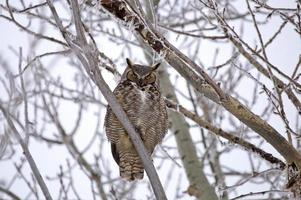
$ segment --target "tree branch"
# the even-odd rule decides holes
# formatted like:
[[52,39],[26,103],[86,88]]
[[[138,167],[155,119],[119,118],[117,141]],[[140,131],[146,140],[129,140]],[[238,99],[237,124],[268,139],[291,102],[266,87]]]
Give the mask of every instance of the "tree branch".
[[4,193],[5,194],[15,200],[20,200],[22,199],[15,194],[9,190],[4,188],[0,185],[0,192]]
[[177,112],[181,113],[195,122],[200,126],[206,129],[211,133],[213,133],[218,136],[222,137],[230,141],[231,142],[239,145],[248,151],[252,152],[258,155],[272,164],[277,164],[279,169],[283,170],[286,167],[285,163],[280,160],[272,155],[272,154],[268,153],[252,144],[246,141],[241,138],[229,133],[225,131],[220,128],[216,127],[207,121],[198,116],[194,113],[188,110],[181,105],[178,104],[168,99],[165,99],[168,108],[172,109]]

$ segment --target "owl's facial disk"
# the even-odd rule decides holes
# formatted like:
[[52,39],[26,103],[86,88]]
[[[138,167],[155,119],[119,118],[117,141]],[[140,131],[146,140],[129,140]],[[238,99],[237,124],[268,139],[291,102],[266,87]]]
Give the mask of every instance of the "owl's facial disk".
[[134,70],[129,70],[127,74],[127,79],[128,79],[133,82],[137,84],[137,85],[141,87],[144,86],[149,85],[147,84],[152,84],[156,82],[156,74],[152,72],[143,76],[141,76],[133,71]]
[[134,64],[128,59],[126,60],[129,68],[129,70],[127,73],[127,79],[135,83],[140,87],[155,83],[157,78],[155,71],[158,67],[159,67],[160,63],[158,63],[150,67],[148,66]]

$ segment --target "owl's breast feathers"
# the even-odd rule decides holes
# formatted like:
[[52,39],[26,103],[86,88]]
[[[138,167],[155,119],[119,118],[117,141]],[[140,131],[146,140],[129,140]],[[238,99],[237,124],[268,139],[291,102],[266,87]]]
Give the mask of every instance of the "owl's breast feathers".
[[[151,155],[157,144],[161,142],[167,132],[168,124],[168,120],[166,106],[158,88],[155,84],[151,84],[141,87],[127,80],[118,84],[114,91],[114,93],[118,101],[121,105],[140,136],[149,154]],[[120,176],[129,181],[143,178],[144,168],[143,164],[134,147],[128,135],[122,125],[112,111],[110,107],[108,107],[105,119],[105,128],[107,136],[111,143],[111,148],[113,156],[120,169]]]
[[[142,139],[147,139],[145,135],[153,135],[157,144],[161,141],[167,131],[168,122],[166,108],[164,100],[161,95],[159,89],[156,84],[151,84],[141,87],[130,81],[126,80],[118,84],[114,91],[114,93],[118,101],[121,105],[131,121],[137,130],[139,130]],[[115,127],[117,131],[120,127]]]

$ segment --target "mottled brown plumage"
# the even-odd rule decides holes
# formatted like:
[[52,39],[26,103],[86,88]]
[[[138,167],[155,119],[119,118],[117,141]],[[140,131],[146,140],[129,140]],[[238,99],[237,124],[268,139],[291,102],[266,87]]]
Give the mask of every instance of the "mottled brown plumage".
[[[121,105],[140,136],[144,144],[150,155],[152,154],[157,144],[161,142],[167,131],[168,125],[166,106],[159,90],[159,85],[156,70],[158,68],[159,64],[148,66],[133,64],[128,58],[127,60],[128,66],[122,76],[120,82],[114,90],[114,93],[118,101]],[[111,148],[113,156],[120,169],[120,176],[129,181],[143,178],[144,170],[143,164],[136,151],[127,133],[108,105],[105,121],[105,128],[107,136],[111,144]]]

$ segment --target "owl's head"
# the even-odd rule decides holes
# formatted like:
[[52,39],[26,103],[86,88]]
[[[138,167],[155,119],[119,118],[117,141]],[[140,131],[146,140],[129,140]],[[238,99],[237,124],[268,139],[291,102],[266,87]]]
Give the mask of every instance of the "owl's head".
[[128,66],[126,72],[125,71],[126,79],[128,80],[135,83],[139,86],[141,87],[145,86],[149,84],[153,84],[157,82],[157,75],[156,71],[158,68],[160,64],[161,63],[157,63],[151,66],[148,66],[131,63],[133,62],[131,60],[127,58],[126,61]]

